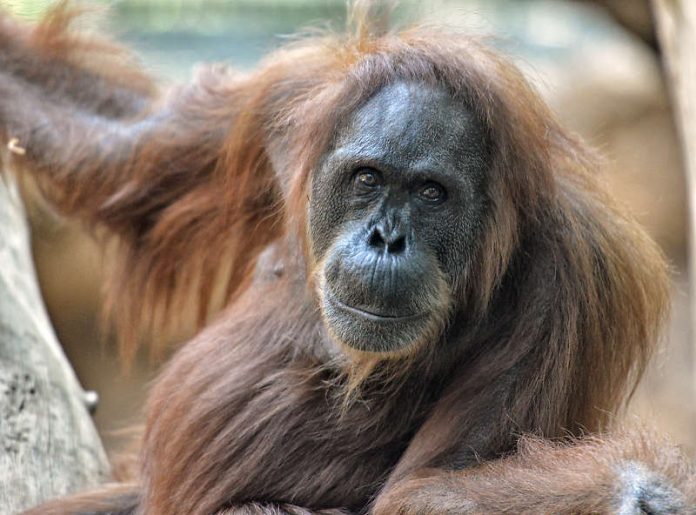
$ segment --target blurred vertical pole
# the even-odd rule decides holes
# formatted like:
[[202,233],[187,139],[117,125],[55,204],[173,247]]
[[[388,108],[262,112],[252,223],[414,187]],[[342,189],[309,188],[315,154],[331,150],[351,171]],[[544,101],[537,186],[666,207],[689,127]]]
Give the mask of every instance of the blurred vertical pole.
[[[690,313],[692,342],[696,342],[696,0],[652,0],[653,11],[656,19],[658,36],[671,91],[676,119],[681,136],[686,170],[690,219],[689,228],[689,264],[691,309]],[[692,346],[694,358],[694,387],[696,390],[696,343]]]

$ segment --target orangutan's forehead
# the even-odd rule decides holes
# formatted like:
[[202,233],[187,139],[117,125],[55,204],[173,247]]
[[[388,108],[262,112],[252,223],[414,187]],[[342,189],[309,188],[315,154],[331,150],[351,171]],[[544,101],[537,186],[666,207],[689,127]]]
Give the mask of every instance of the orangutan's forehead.
[[[476,158],[484,159],[487,147],[484,128],[465,104],[453,98],[444,88],[411,82],[398,82],[384,87],[351,115],[339,129],[333,155],[369,162],[379,162],[388,166],[401,167],[407,162],[414,168],[431,169],[446,169],[454,163],[461,163]],[[389,163],[396,158],[399,163]]]

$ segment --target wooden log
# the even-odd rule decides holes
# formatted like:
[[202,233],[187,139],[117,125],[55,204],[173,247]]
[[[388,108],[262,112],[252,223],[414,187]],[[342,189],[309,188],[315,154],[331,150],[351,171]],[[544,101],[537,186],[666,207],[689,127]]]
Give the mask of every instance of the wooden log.
[[[0,164],[0,513],[13,514],[51,498],[80,490],[104,481],[109,475],[108,461],[88,411],[90,396],[83,391],[59,344],[49,321],[40,293],[31,257],[28,227],[16,183],[10,174],[2,173]],[[21,148],[9,148],[9,152],[21,152]]]

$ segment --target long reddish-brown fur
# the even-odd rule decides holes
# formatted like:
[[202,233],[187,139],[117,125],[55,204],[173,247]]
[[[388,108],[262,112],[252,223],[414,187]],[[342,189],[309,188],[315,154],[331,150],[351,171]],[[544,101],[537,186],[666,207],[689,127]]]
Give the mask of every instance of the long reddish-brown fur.
[[[374,509],[375,513],[568,513],[617,511],[622,498],[622,467],[644,467],[669,484],[684,506],[696,506],[695,476],[682,457],[654,439],[638,435],[580,437],[609,431],[650,358],[667,306],[667,273],[663,256],[634,220],[604,191],[597,158],[577,138],[565,131],[516,69],[476,39],[450,28],[422,26],[394,33],[367,22],[369,9],[354,10],[354,30],[346,35],[326,34],[299,40],[273,52],[248,75],[213,66],[199,71],[192,83],[161,93],[112,45],[70,32],[71,8],[62,2],[42,24],[32,29],[0,17],[0,138],[26,148],[25,156],[6,151],[4,158],[14,169],[31,171],[47,196],[59,209],[115,236],[120,255],[106,293],[128,357],[141,337],[176,321],[195,304],[198,321],[207,322],[210,299],[220,294],[226,307],[168,363],[150,396],[138,486],[40,508],[37,513],[65,513],[79,506],[155,514],[359,512]],[[347,404],[342,396],[356,356],[335,352],[318,313],[306,227],[308,181],[340,122],[380,88],[399,79],[439,85],[470,107],[486,125],[494,146],[487,193],[490,212],[466,277],[454,289],[459,310],[451,316],[446,347],[433,340],[407,357],[373,358],[359,376],[360,396]],[[104,53],[117,57],[105,69],[94,64]]]

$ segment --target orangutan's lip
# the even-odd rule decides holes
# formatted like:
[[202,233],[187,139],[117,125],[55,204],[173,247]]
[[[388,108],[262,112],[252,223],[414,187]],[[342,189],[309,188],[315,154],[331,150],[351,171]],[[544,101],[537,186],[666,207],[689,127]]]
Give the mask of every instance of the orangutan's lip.
[[345,304],[327,292],[327,300],[335,307],[339,309],[372,321],[379,322],[399,322],[408,321],[420,318],[424,316],[424,313],[403,315],[385,315],[372,312]]

